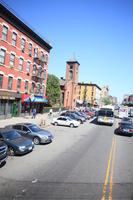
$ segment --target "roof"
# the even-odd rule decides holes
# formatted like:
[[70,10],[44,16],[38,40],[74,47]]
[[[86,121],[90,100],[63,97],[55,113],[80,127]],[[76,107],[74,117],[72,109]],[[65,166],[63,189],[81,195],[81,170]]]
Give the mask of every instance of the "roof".
[[78,85],[89,86],[94,86],[98,88],[100,91],[101,89],[97,84],[91,83],[87,83],[81,82],[83,83],[78,83]]
[[65,86],[66,80],[64,79],[60,79],[60,86]]
[[28,25],[18,18],[14,13],[9,10],[10,9],[4,6],[4,5],[0,3],[0,17],[1,17],[6,20],[6,21],[12,25],[17,29],[26,35],[30,38],[40,46],[44,48],[48,51],[51,51],[49,50],[53,48],[52,47],[49,43],[49,42],[45,40],[41,37],[39,33],[37,33],[31,29]]
[[68,60],[67,63],[78,63],[80,65],[75,56],[71,57],[73,58],[70,58],[69,62]]

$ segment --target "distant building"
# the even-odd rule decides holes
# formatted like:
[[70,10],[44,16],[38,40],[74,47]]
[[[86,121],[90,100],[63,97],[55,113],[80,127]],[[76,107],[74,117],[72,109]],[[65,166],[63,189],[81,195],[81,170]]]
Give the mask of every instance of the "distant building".
[[110,100],[112,104],[117,104],[117,97],[116,97],[109,95],[108,97]]
[[101,90],[101,91],[100,95],[101,99],[106,98],[109,96],[109,87],[108,86],[104,86]]
[[32,107],[36,107],[37,111],[40,112],[43,106],[43,103],[46,102],[45,93],[47,78],[48,69],[49,55],[51,49],[51,45],[43,39],[15,15],[0,3],[0,118],[12,116],[16,116],[20,114],[22,108],[23,111],[27,110],[28,112]]
[[99,104],[100,94],[101,89],[98,85],[91,83],[87,83],[81,82],[83,83],[78,83],[77,96],[77,103],[80,104],[84,104],[88,105],[97,106]]
[[60,81],[61,94],[62,104],[65,108],[70,109],[74,109],[76,106],[76,97],[78,82],[79,66],[80,65],[78,61],[77,62],[76,58],[73,58],[68,61],[67,60],[66,67],[66,75],[65,79],[61,78]]

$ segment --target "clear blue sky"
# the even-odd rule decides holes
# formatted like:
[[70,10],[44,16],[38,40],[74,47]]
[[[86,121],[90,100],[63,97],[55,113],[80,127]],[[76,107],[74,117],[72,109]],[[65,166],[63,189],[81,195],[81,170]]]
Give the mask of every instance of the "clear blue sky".
[[14,10],[17,15],[49,41],[53,48],[50,54],[49,73],[54,74],[59,77],[65,77],[66,67],[66,63],[74,54],[80,64],[79,78],[79,82],[91,82],[96,84],[101,87],[108,84],[110,91],[110,95],[117,96],[120,102],[123,98],[124,94],[133,94],[133,0],[36,0],[3,0],[10,8]]

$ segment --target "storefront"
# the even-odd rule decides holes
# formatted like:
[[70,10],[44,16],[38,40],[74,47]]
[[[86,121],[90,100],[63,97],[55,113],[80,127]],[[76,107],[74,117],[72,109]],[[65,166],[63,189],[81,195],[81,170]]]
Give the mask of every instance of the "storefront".
[[43,111],[44,104],[45,106],[47,102],[46,98],[41,97],[43,96],[31,95],[30,96],[27,94],[28,95],[24,94],[22,96],[22,102],[21,100],[22,105],[21,112],[23,113],[27,113],[31,114],[33,110],[33,108],[36,108],[36,112],[38,113],[42,113]]
[[21,111],[21,99],[22,95],[14,92],[4,91],[0,91],[0,119],[2,119],[9,118],[13,116],[15,117],[20,115]]

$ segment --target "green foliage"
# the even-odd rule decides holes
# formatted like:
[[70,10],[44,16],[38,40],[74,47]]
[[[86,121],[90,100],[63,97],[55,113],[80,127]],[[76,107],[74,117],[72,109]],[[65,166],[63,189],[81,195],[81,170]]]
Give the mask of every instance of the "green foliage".
[[104,104],[105,105],[110,105],[112,103],[110,99],[108,98],[103,98],[102,101]]
[[59,77],[54,76],[56,75],[48,74],[47,78],[46,93],[47,98],[48,102],[51,106],[56,104],[58,103],[59,105],[60,101],[60,82],[58,78]]

